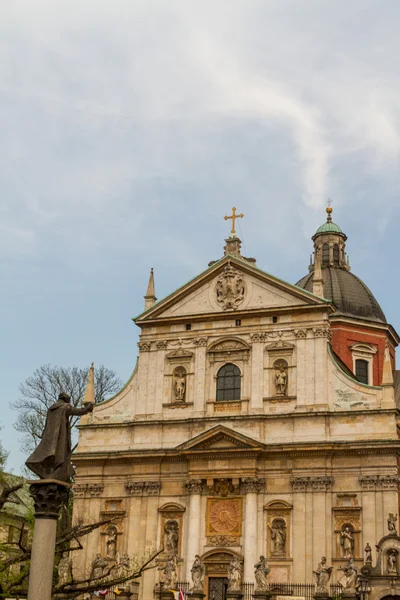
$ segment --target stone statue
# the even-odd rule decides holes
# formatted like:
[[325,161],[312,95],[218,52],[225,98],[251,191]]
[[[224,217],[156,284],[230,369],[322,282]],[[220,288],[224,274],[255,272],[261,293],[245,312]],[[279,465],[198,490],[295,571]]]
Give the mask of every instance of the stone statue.
[[104,569],[108,564],[106,560],[102,557],[100,553],[97,553],[95,558],[92,563],[91,568],[90,580],[91,579],[99,579],[103,577],[104,575]]
[[72,568],[72,561],[69,556],[69,552],[64,552],[60,561],[57,568],[58,572],[58,586],[64,585],[70,584],[73,579]]
[[26,461],[26,466],[41,479],[56,479],[60,481],[68,482],[74,474],[74,470],[71,463],[71,457],[72,456],[69,417],[83,415],[93,410],[93,404],[87,404],[81,408],[76,408],[70,405],[70,397],[61,391],[57,401],[48,409],[45,426],[40,443],[34,451]]
[[320,564],[319,562],[317,569],[313,571],[315,582],[315,588],[316,595],[318,595],[326,597],[330,596],[328,586],[333,568],[328,566],[326,557],[322,556]]
[[350,595],[352,596],[356,594],[357,583],[358,577],[358,571],[354,564],[352,557],[347,560],[346,565],[338,570],[343,570],[344,575],[338,582],[342,587],[345,595]]
[[354,537],[351,530],[349,526],[344,526],[340,534],[340,539],[341,545],[343,549],[343,558],[349,559],[353,557],[354,545]]
[[365,563],[368,564],[372,564],[372,549],[368,542],[364,548],[365,556]]
[[164,568],[163,572],[164,576],[164,588],[171,589],[175,589],[176,584],[177,580],[177,568],[178,560],[175,554],[173,556],[167,559]]
[[398,575],[397,566],[397,554],[396,550],[391,550],[388,554],[388,574],[394,575]]
[[109,527],[107,534],[106,547],[106,554],[107,558],[116,559],[117,551],[117,530],[116,528],[112,526],[113,527]]
[[271,553],[275,554],[285,554],[286,540],[286,530],[284,521],[280,519],[276,519],[272,522],[272,526],[268,524],[270,532],[272,543]]
[[119,578],[128,577],[130,570],[130,560],[129,556],[125,553],[121,558],[117,551],[117,556],[116,563],[112,569],[112,576],[115,578]]
[[284,365],[281,363],[279,367],[279,371],[278,369],[275,374],[275,379],[276,395],[279,396],[284,396],[286,392],[287,384],[287,374]]
[[174,520],[170,520],[166,522],[164,529],[164,548],[166,553],[173,555],[178,554],[179,532],[178,522]]
[[185,398],[186,384],[186,375],[184,369],[179,369],[174,372],[174,388],[175,400],[178,402],[183,402]]
[[203,592],[203,586],[205,574],[205,567],[199,555],[196,555],[191,570],[192,579],[193,585],[190,591],[195,592]]
[[234,556],[231,561],[228,568],[228,578],[229,582],[228,587],[228,591],[241,591],[241,587],[243,570],[243,564],[241,560],[235,556]]
[[266,591],[268,587],[267,578],[268,574],[270,573],[270,569],[264,556],[260,556],[258,562],[254,566],[255,572],[255,591]]
[[397,514],[390,513],[387,520],[388,528],[388,529],[391,535],[392,534],[397,535]]

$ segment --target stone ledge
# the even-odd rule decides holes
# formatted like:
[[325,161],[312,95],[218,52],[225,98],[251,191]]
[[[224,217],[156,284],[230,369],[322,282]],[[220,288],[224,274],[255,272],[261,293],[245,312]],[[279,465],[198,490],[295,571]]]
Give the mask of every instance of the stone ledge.
[[162,404],[163,408],[171,408],[169,409],[183,408],[183,409],[194,405],[194,403],[192,402],[176,402],[174,403],[164,403]]

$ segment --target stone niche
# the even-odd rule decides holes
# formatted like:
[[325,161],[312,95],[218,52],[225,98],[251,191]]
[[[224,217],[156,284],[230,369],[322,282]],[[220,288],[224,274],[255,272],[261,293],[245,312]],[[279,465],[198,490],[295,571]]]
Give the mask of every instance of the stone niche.
[[[264,399],[273,402],[288,402],[296,399],[296,369],[294,357],[295,348],[294,345],[286,343],[282,341],[277,342],[269,345],[265,348],[264,369],[266,371],[264,395]],[[286,385],[283,387],[281,381],[277,375],[282,371],[286,380]]]
[[361,545],[361,513],[362,509],[358,503],[358,498],[357,494],[342,493],[336,495],[336,505],[332,507],[335,539],[334,554],[334,560],[343,560],[345,557],[344,542],[346,534],[350,534],[354,539],[353,546],[353,555],[356,560],[362,558]]
[[[207,367],[208,371],[207,382],[207,414],[213,415],[216,412],[231,412],[235,413],[242,412],[247,412],[250,394],[250,369],[249,365],[250,351],[249,345],[239,338],[235,337],[224,338],[211,345],[207,352]],[[217,381],[219,370],[226,364],[233,364],[237,366],[240,372],[240,399],[236,400],[224,400],[216,401]]]
[[164,400],[163,407],[172,408],[184,408],[193,405],[194,389],[194,353],[181,348],[166,354],[166,361],[164,381]]
[[183,516],[186,509],[181,505],[173,503],[167,503],[160,507],[158,510],[160,517],[160,523],[161,527],[160,534],[160,545],[164,547],[163,555],[176,555],[180,557],[182,553],[182,544]]
[[280,561],[290,559],[291,537],[291,523],[292,505],[282,500],[273,500],[264,506],[267,522],[267,537],[266,541],[267,551],[267,558],[271,561]]

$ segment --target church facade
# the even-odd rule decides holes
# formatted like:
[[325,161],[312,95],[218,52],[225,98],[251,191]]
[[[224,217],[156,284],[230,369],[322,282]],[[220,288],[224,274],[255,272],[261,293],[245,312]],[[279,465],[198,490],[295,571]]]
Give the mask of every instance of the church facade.
[[[346,236],[334,222],[329,208],[327,221],[314,235],[314,255],[307,275],[294,286],[261,270],[252,259],[241,256],[241,243],[234,233],[227,239],[223,258],[209,264],[209,268],[160,302],[156,302],[152,273],[145,299],[146,309],[134,322],[141,328],[138,363],[129,381],[115,397],[96,405],[92,414],[81,418],[78,449],[74,457],[77,473],[75,486],[74,517],[94,520],[117,515],[117,525],[91,533],[78,568],[88,567],[96,554],[118,553],[141,556],[151,547],[164,547],[159,566],[173,555],[177,560],[178,580],[188,582],[195,555],[200,555],[207,571],[203,588],[208,600],[227,575],[227,568],[234,555],[243,561],[243,582],[254,582],[254,565],[262,554],[269,561],[271,582],[312,583],[313,571],[324,555],[333,568],[332,583],[341,576],[337,569],[349,555],[361,567],[367,542],[372,546],[385,534],[388,513],[398,513],[399,497],[398,375],[395,369],[395,349],[400,341],[368,287],[351,272],[345,252]],[[140,598],[151,598],[162,574],[162,568],[145,572],[140,584]]]

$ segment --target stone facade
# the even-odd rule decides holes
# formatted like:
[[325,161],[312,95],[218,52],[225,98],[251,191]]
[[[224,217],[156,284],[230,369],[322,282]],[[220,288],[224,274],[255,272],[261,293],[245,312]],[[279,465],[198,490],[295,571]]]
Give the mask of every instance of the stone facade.
[[[110,514],[118,515],[117,550],[140,556],[151,546],[164,546],[161,562],[172,552],[178,555],[178,580],[190,580],[190,570],[196,554],[201,556],[206,568],[205,594],[211,577],[224,577],[233,555],[244,560],[244,581],[254,581],[254,565],[260,555],[266,556],[271,569],[270,581],[312,582],[312,571],[323,554],[335,568],[343,563],[342,533],[347,526],[353,536],[355,563],[361,565],[366,541],[373,543],[385,534],[385,515],[397,511],[399,487],[397,456],[399,449],[393,387],[363,386],[340,366],[331,347],[331,320],[335,307],[329,302],[267,274],[245,259],[227,255],[181,289],[146,310],[135,322],[141,329],[138,364],[128,383],[115,397],[96,406],[92,415],[83,416],[75,462],[77,469],[74,518],[97,519]],[[84,551],[87,567],[97,552],[105,553],[107,531],[94,531]],[[232,398],[217,399],[222,367],[231,365]],[[140,588],[140,598],[151,598],[161,570],[145,572]],[[177,395],[175,383],[178,368],[181,388]]]

